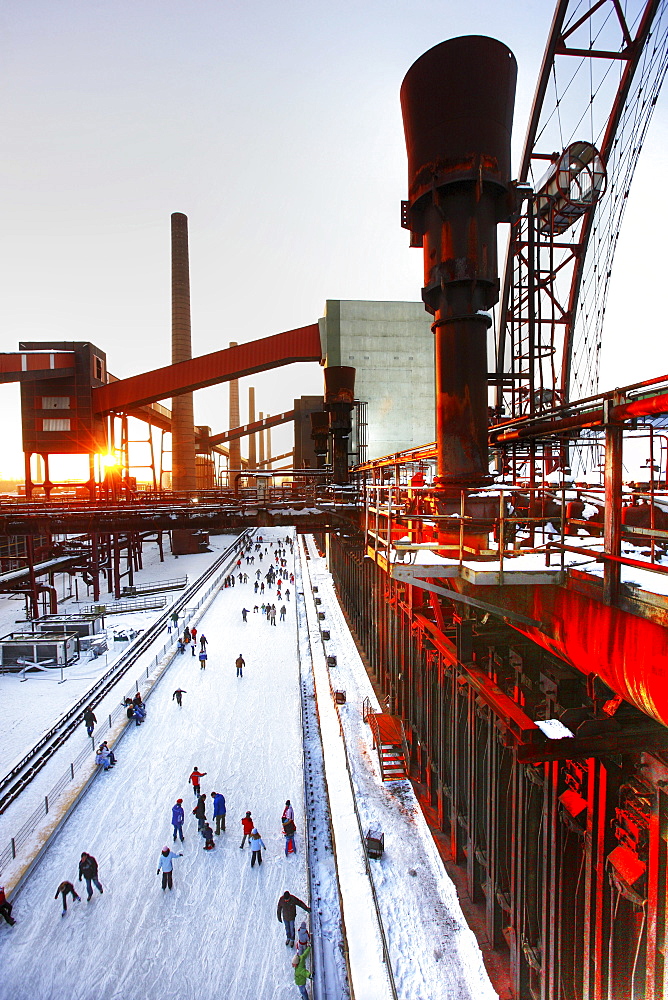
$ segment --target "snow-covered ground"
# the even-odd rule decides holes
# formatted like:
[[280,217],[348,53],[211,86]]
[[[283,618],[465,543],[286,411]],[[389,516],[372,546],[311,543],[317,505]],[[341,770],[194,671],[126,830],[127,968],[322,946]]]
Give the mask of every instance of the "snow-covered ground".
[[[139,728],[132,727],[119,747],[117,767],[96,779],[15,901],[16,927],[0,926],[1,997],[13,1000],[103,1000],[179,1000],[233,997],[237,1000],[277,1000],[297,994],[284,936],[276,918],[276,902],[286,887],[304,900],[307,889],[304,845],[298,841],[298,854],[285,859],[280,819],[286,798],[292,799],[299,827],[303,819],[301,726],[293,601],[286,620],[273,627],[259,614],[250,613],[247,625],[241,621],[241,608],[254,605],[251,583],[223,591],[199,623],[210,642],[206,671],[190,656],[177,657],[151,696],[147,721]],[[194,765],[207,772],[202,791],[222,790],[228,804],[228,831],[216,839],[216,850],[205,854],[191,811],[195,801],[187,779]],[[72,905],[64,919],[53,893],[64,878],[76,882],[78,860],[83,850],[96,856],[105,893]],[[161,846],[171,843],[171,805],[182,796],[186,810],[184,857],[175,861],[175,891],[163,893],[156,872]],[[250,808],[267,848],[263,866],[251,869],[248,847],[240,851],[242,815]],[[246,661],[243,678],[237,678],[233,662],[241,651]],[[187,690],[181,710],[171,698],[177,686]]]
[[[20,759],[70,706],[77,702],[100,676],[105,673],[128,647],[127,642],[116,642],[110,637],[108,654],[92,660],[85,653],[80,661],[65,669],[66,682],[60,683],[59,669],[27,673],[25,683],[17,673],[0,674],[0,774],[5,775],[14,763]],[[25,790],[0,816],[0,851],[41,804],[88,743],[83,723],[58,754],[54,756]],[[192,583],[229,547],[235,536],[211,537],[211,552],[182,557],[177,561],[169,556],[160,564],[157,546],[144,546],[144,569],[137,574],[138,583],[152,582],[158,579],[188,575]],[[155,652],[162,648],[162,640],[157,640],[94,711],[99,723],[117,708],[121,695],[128,692],[151,664]],[[106,621],[114,626],[132,625],[136,629],[146,629],[163,611],[153,611],[110,616]],[[169,604],[181,595],[182,590],[166,594]],[[76,605],[70,603],[62,613],[76,613]],[[97,741],[108,736],[98,728]],[[2,878],[11,878],[11,873],[2,872]],[[174,565],[179,566],[179,573],[174,573]]]
[[[286,620],[273,627],[252,607],[261,603],[250,583],[220,592],[197,625],[209,638],[209,658],[205,672],[191,656],[177,656],[151,691],[145,725],[130,728],[118,747],[118,766],[95,779],[15,899],[16,927],[0,923],[0,1000],[206,1000],[225,996],[239,1000],[280,1000],[299,996],[275,905],[285,888],[309,900],[304,837],[305,818],[300,674],[310,669],[310,655],[300,648],[293,586]],[[400,1000],[491,1000],[495,994],[487,978],[475,939],[466,924],[409,782],[382,784],[368,728],[361,719],[362,699],[374,695],[334,594],[332,582],[311,541],[303,586],[314,667],[325,671],[308,581],[318,585],[332,638],[327,650],[337,653],[336,686],[346,688],[348,700],[340,712],[355,797],[363,829],[379,825],[385,832],[386,854],[372,864],[372,876]],[[187,777],[195,764],[207,774],[202,783],[204,792],[223,791],[228,805],[227,832],[216,838],[216,851],[205,852],[190,811],[195,801]],[[346,933],[377,949],[377,933],[368,926],[366,905],[357,907],[354,879],[358,879],[360,900],[368,894],[368,875],[351,859],[359,844],[337,844],[337,867],[347,867]],[[76,882],[78,860],[83,850],[97,857],[105,895],[71,904],[64,919],[53,894],[63,878]],[[181,796],[186,810],[184,857],[175,861],[175,890],[162,892],[156,870],[161,846],[171,844],[171,806]],[[248,848],[240,851],[240,819],[250,809],[267,847],[263,867],[250,869]],[[298,855],[285,858],[280,818],[287,797],[295,805]],[[313,785],[309,807],[309,828],[313,830],[313,815],[328,815],[323,791]],[[241,651],[246,661],[243,678],[237,678],[233,662]],[[182,710],[171,698],[177,686],[186,689]],[[324,714],[329,695],[319,690],[318,714]],[[265,539],[275,539],[286,532],[264,530]],[[251,610],[246,624],[240,616],[243,606]],[[250,582],[259,563],[247,570]],[[321,921],[328,934],[328,916]]]

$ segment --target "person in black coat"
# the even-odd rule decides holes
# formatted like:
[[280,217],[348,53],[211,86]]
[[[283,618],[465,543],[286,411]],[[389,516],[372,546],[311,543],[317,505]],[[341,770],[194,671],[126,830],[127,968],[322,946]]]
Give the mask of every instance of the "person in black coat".
[[83,719],[87,729],[87,734],[90,738],[93,733],[94,727],[97,721],[96,717],[89,706],[84,712]]
[[98,864],[95,858],[89,854],[83,851],[79,865],[79,880],[85,879],[87,890],[87,901],[91,900],[93,893],[92,884],[94,884],[101,894],[104,892],[98,878]]
[[311,912],[310,909],[303,901],[286,890],[279,900],[277,907],[277,918],[279,922],[283,922],[285,926],[286,936],[286,945],[293,947],[295,938],[295,926],[296,910],[297,905],[307,912]]
[[205,826],[206,820],[206,794],[201,794],[198,798],[197,804],[193,810],[193,815],[198,819],[198,831],[201,832]]

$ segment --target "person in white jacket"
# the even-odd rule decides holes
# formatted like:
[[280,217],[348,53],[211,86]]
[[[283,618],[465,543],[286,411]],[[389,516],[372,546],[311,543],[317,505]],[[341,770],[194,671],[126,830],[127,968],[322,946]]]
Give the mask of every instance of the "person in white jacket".
[[262,866],[262,849],[267,850],[258,831],[255,827],[250,835],[249,842],[251,850],[251,867],[254,867],[257,858],[258,865]]
[[168,886],[171,891],[173,887],[173,859],[177,857],[183,857],[182,853],[173,853],[167,845],[162,850],[159,860],[157,874],[159,875],[162,871],[162,886],[163,892]]

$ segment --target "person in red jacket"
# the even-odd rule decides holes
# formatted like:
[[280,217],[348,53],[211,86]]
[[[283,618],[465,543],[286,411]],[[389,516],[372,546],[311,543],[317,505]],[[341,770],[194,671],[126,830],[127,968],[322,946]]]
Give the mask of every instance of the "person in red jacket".
[[208,772],[199,772],[197,766],[195,766],[189,778],[189,782],[192,783],[195,796],[199,796],[200,792],[200,778],[206,775]]
[[0,886],[0,913],[8,924],[13,926],[16,922],[12,915],[12,905],[6,898],[4,886]]
[[254,827],[254,822],[251,816],[251,812],[247,811],[246,815],[241,820],[243,831],[243,838],[240,846],[242,850],[247,838],[249,837]]

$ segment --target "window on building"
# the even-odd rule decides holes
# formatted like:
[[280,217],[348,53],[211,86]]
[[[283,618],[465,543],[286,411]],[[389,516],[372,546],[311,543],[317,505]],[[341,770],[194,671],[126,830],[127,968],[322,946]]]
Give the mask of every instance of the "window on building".
[[55,396],[53,397],[42,397],[42,409],[53,410],[51,409],[60,410],[69,410],[71,401],[69,396]]
[[57,432],[70,431],[71,427],[71,422],[69,418],[65,419],[54,419],[44,418],[42,422],[42,430],[45,432]]

